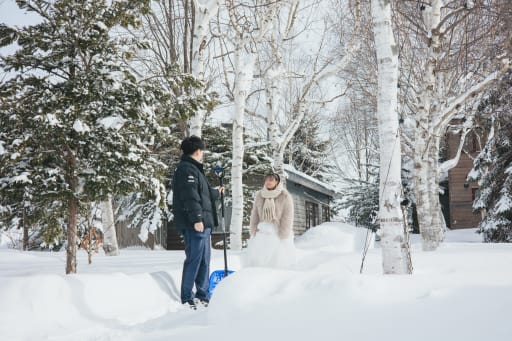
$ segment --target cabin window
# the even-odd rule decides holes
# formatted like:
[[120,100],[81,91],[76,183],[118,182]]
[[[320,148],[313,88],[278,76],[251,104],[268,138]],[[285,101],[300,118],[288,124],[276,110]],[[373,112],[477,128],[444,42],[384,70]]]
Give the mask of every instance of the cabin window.
[[307,201],[305,202],[306,210],[306,229],[319,225],[319,211],[318,204],[311,202]]
[[327,205],[322,205],[322,222],[326,222],[330,221],[330,207]]

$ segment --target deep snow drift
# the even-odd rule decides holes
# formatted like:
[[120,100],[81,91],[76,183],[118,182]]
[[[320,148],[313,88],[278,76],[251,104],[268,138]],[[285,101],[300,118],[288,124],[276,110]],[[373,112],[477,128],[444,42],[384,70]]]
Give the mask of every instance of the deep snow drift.
[[[229,251],[229,266],[237,272],[221,282],[215,291],[209,308],[198,311],[185,310],[178,301],[182,261],[184,256],[182,251],[153,251],[141,249],[121,250],[121,256],[112,257],[96,254],[90,266],[83,250],[79,252],[78,275],[64,276],[65,252],[23,252],[0,248],[0,336],[2,340],[223,340],[397,340],[510,340],[512,330],[508,316],[512,301],[512,244],[483,244],[474,230],[448,231],[446,242],[435,252],[422,252],[417,235],[412,240],[414,274],[410,276],[385,276],[381,274],[381,256],[378,244],[367,253],[363,275],[359,273],[366,231],[342,223],[326,223],[311,230],[296,240],[298,264],[291,270],[257,267],[240,269],[240,255]],[[222,252],[214,250],[211,271],[223,268]]]

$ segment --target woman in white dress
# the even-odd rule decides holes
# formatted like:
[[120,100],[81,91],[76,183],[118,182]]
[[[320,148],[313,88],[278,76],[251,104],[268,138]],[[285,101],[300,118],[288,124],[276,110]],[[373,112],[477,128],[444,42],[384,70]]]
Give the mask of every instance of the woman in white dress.
[[246,266],[256,266],[286,268],[295,265],[295,248],[293,242],[293,198],[280,181],[279,175],[275,173],[265,175],[263,188],[256,193],[250,220],[250,239],[248,243],[247,255],[245,263]]

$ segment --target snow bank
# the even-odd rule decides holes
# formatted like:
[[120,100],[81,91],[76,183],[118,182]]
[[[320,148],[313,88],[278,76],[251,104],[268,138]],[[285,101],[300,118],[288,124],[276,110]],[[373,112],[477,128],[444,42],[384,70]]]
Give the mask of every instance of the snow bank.
[[363,250],[368,237],[369,240],[369,247],[373,249],[374,243],[374,237],[368,229],[362,228],[358,228],[352,225],[346,223],[332,222],[327,222],[312,228],[302,235],[296,238],[296,246],[303,249],[321,249],[323,250],[330,249],[343,252],[358,252]]
[[[64,327],[71,330],[77,326],[96,321],[108,322],[111,326],[129,326],[144,322],[181,309],[181,305],[176,299],[176,293],[172,296],[155,274],[128,275],[120,273],[111,274],[59,275],[48,274],[19,277],[10,277],[2,280],[0,284],[0,301],[3,307],[0,311],[0,319],[7,330],[0,329],[0,334],[7,339],[16,339],[21,335],[27,337],[35,333],[40,337],[51,334],[55,329]],[[26,321],[30,321],[30,329],[25,329]]]
[[86,272],[104,271],[107,273],[84,273],[72,275],[64,275],[65,252],[22,252],[15,250],[2,250],[0,261],[0,335],[6,340],[40,339],[53,335],[59,330],[58,334],[69,333],[87,326],[94,329],[107,325],[111,328],[124,329],[183,309],[179,299],[179,289],[173,278],[178,275],[173,272],[160,271],[146,272],[152,267],[144,266],[145,272],[140,268],[131,269],[139,273],[127,273],[117,272],[111,268],[98,269],[99,264],[105,265],[119,262],[119,268],[134,266],[134,260],[142,261],[141,256],[147,255],[147,251],[133,251],[121,257],[93,256],[93,264],[86,266],[86,253],[79,251],[79,271]]
[[[378,246],[367,253],[364,273],[360,274],[362,240],[355,237],[364,231],[346,224],[330,223],[313,228],[297,240],[299,259],[294,269],[282,269],[258,267],[241,268],[239,260],[244,253],[228,251],[229,268],[237,271],[220,282],[215,291],[208,309],[193,312],[179,304],[179,284],[184,251],[121,250],[121,256],[111,257],[96,254],[91,265],[86,265],[86,252],[79,252],[79,275],[64,276],[65,252],[21,252],[13,250],[0,250],[0,333],[4,340],[185,340],[192,341],[286,339],[297,341],[314,339],[331,340],[408,340],[412,337],[417,341],[446,340],[475,341],[479,340],[508,341],[512,330],[508,320],[512,297],[512,272],[506,270],[512,262],[512,244],[484,244],[473,241],[475,230],[447,231],[447,241],[436,252],[423,252],[420,243],[413,237],[412,254],[414,274],[410,276],[382,276],[381,251]],[[213,250],[212,270],[223,268],[223,251]]]

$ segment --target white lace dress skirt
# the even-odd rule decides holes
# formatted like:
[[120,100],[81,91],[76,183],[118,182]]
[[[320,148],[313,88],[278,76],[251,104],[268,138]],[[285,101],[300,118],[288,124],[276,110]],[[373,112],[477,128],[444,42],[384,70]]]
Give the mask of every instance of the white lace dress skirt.
[[248,246],[245,255],[245,261],[242,263],[246,266],[259,267],[290,268],[294,266],[296,262],[296,252],[293,240],[293,234],[288,237],[288,238],[281,240],[278,235],[278,228],[273,224],[265,222],[258,223],[258,233],[248,241]]

